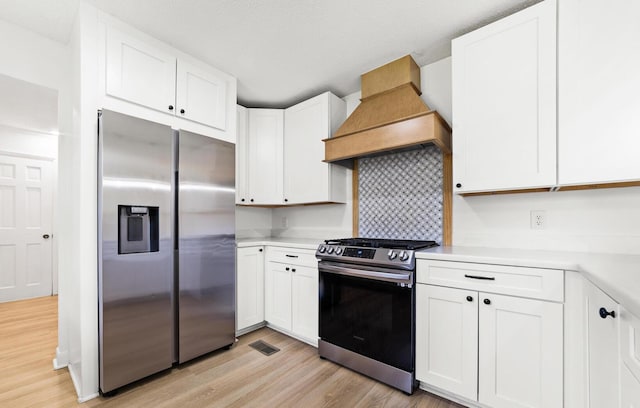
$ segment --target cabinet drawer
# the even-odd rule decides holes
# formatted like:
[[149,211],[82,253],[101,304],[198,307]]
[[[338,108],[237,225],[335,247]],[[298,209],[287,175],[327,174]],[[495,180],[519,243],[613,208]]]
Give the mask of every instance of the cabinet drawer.
[[621,359],[635,377],[640,378],[640,319],[623,309],[622,308],[621,319],[621,332],[620,345]]
[[287,263],[293,265],[310,266],[317,267],[317,260],[315,257],[315,251],[311,250],[277,247],[267,247],[267,260],[273,262]]
[[510,266],[457,262],[418,260],[417,265],[417,282],[428,284],[512,295],[538,299],[543,299],[562,302],[564,298],[564,271],[560,270]]

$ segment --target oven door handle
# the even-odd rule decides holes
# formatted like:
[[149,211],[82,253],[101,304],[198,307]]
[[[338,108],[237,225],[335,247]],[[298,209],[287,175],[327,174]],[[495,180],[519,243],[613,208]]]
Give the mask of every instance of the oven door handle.
[[344,267],[345,266],[337,266],[323,264],[319,265],[319,272],[326,272],[349,276],[358,277],[382,281],[384,281],[411,284],[411,273],[390,273]]

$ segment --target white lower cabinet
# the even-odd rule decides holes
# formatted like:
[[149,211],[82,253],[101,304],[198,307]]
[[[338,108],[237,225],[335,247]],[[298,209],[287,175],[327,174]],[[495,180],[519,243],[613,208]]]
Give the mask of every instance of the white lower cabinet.
[[636,378],[626,365],[621,365],[621,408],[640,408],[640,379]]
[[249,327],[261,323],[265,320],[264,315],[264,247],[260,246],[253,247],[245,247],[237,249],[236,282],[237,287],[236,306],[236,331],[241,331]]
[[[294,250],[288,251],[281,248],[267,248],[267,263],[265,281],[265,319],[270,326],[312,344],[317,346],[318,332],[318,271],[315,259],[312,257],[313,251]],[[281,261],[283,256],[289,259],[286,263]]]
[[[563,304],[546,300],[532,299],[487,292],[488,287],[484,279],[478,279],[478,290],[473,290],[472,283],[464,282],[465,288],[451,288],[431,284],[430,280],[439,279],[439,274],[433,274],[434,268],[446,267],[445,262],[420,260],[418,264],[416,311],[416,377],[423,387],[461,398],[471,404],[476,403],[491,407],[563,407]],[[485,280],[491,272],[491,265],[484,265]],[[474,275],[467,274],[470,282],[474,281]],[[496,286],[500,286],[499,277],[494,281]],[[457,263],[452,263],[450,268],[455,268]]]
[[619,368],[620,364],[619,355],[619,308],[618,304],[598,288],[589,282],[585,282],[585,296],[584,301],[586,316],[586,336],[588,392],[588,403],[590,408],[609,407],[619,407]]

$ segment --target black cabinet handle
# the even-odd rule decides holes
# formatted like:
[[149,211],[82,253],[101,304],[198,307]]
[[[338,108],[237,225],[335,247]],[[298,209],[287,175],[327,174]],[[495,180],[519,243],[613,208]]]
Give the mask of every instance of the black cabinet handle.
[[241,202],[245,202],[245,199],[243,198],[242,197]]
[[291,255],[287,254],[284,256],[291,258],[298,258],[298,256],[296,255]]
[[288,202],[288,199],[286,198],[285,197],[284,202]]
[[465,274],[464,276],[467,278],[483,280],[495,280],[495,277],[489,277],[473,275],[469,275]]
[[253,197],[251,200],[250,198],[250,202],[254,202],[254,201]]
[[50,238],[50,235],[49,234],[45,234],[42,236],[45,240],[46,239]]
[[169,111],[173,111],[174,107],[173,105],[169,105],[168,108]]
[[296,272],[296,269],[294,268],[292,268],[292,272]]
[[462,187],[461,183],[457,183],[456,186],[456,188],[461,188]]
[[288,267],[286,267],[285,270],[288,271],[291,269]]
[[183,114],[185,114],[185,110],[184,109],[180,109],[180,113]]
[[488,305],[492,304],[491,303],[490,299],[484,299],[484,304]]
[[599,309],[599,314],[602,319],[606,319],[609,315],[610,316],[613,318],[617,317],[616,316],[616,314],[614,310],[610,311],[610,312],[606,310],[607,309],[603,307]]
[[261,248],[260,247],[259,252],[263,252],[263,249]]
[[467,296],[466,299],[468,302],[472,302],[473,301],[473,297],[471,296]]

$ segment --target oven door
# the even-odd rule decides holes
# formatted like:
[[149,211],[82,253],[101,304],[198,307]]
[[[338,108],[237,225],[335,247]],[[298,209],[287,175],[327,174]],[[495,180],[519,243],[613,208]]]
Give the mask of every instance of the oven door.
[[415,303],[413,285],[413,271],[397,271],[386,269],[322,261],[319,264],[320,285],[319,296],[319,335],[322,340],[343,348],[409,372],[414,372],[414,317]]

